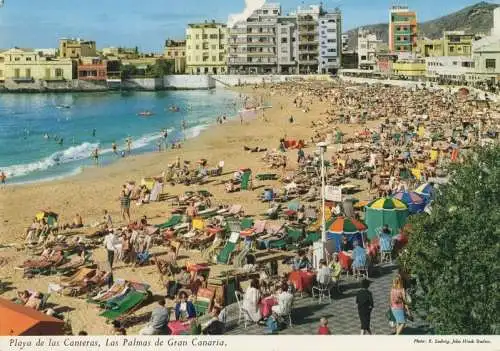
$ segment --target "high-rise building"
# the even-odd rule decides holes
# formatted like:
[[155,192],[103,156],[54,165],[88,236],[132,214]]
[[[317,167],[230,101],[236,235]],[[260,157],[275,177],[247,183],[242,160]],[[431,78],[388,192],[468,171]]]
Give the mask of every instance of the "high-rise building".
[[227,73],[227,48],[228,32],[227,25],[213,21],[203,23],[189,24],[186,30],[186,73],[191,74],[223,74]]
[[329,13],[318,6],[310,6],[306,8],[299,8],[296,12],[286,16],[282,15],[280,4],[268,3],[255,10],[249,17],[236,23],[230,29],[228,71],[233,74],[284,74],[333,73],[340,67],[342,42],[341,35],[341,15],[339,10]]
[[[281,14],[281,8],[279,4],[269,3],[254,11],[246,20],[237,22],[229,31],[229,72],[233,74],[243,73],[246,74],[254,74],[277,73],[278,68],[277,49],[277,35],[278,19]],[[288,39],[284,38],[283,45]]]
[[395,6],[390,9],[389,30],[389,51],[396,53],[411,53],[416,51],[417,43],[417,19],[416,12],[409,10],[407,6]]

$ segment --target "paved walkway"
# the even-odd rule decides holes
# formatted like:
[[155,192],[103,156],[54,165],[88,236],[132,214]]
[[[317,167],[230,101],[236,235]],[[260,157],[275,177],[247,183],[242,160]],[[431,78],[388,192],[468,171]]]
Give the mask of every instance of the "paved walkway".
[[[318,298],[296,296],[294,303],[294,309],[292,313],[293,327],[282,330],[278,334],[316,334],[319,326],[319,321],[322,316],[328,318],[331,332],[338,335],[353,335],[360,334],[360,326],[355,299],[356,293],[360,287],[360,282],[350,278],[342,282],[343,294],[333,294],[331,304],[326,301],[318,302]],[[392,330],[387,321],[386,314],[389,307],[389,295],[392,279],[397,270],[395,265],[376,266],[372,272],[370,289],[373,295],[375,305],[371,319],[372,331],[376,334],[391,334]],[[227,335],[254,335],[265,334],[264,326],[249,324],[245,330],[243,321],[237,325],[238,313],[238,306],[234,304],[228,307]],[[406,333],[411,334],[422,334],[424,331],[411,324]]]

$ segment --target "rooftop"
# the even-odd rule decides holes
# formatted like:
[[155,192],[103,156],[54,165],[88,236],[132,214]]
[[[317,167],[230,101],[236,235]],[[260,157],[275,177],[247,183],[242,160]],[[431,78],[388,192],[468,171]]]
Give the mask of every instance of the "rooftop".
[[188,24],[188,27],[191,28],[214,28],[223,27],[223,28],[227,27],[227,24],[215,22],[215,20],[212,20],[212,22],[204,21],[206,22],[198,23],[194,23]]

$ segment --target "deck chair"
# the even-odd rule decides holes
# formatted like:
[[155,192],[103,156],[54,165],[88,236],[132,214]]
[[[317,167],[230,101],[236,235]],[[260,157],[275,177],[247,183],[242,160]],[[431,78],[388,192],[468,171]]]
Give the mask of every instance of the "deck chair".
[[157,225],[155,226],[161,229],[167,229],[175,226],[179,224],[182,220],[182,216],[180,215],[173,215],[173,216],[169,218],[170,219],[162,224]]
[[266,220],[258,220],[254,223],[253,230],[254,228],[254,233],[255,235],[259,235],[265,233],[265,230],[267,222]]
[[245,230],[248,229],[253,228],[254,223],[253,218],[243,218],[240,223],[240,228],[241,230]]
[[227,222],[227,226],[229,231],[232,232],[241,232],[242,228],[241,224],[242,224],[239,220],[233,219],[228,219]]
[[248,171],[244,172],[241,178],[240,190],[250,190],[252,189],[251,180],[251,171]]
[[224,264],[229,264],[231,257],[232,254],[236,249],[237,244],[240,238],[240,234],[239,231],[237,232],[232,232],[230,237],[227,241],[226,244],[221,251],[217,256],[217,263]]
[[120,318],[134,310],[142,304],[147,299],[147,295],[141,292],[131,291],[112,309],[104,312],[99,315],[110,320],[115,320]]
[[302,228],[287,227],[287,239],[288,241],[287,250],[293,250],[298,249],[298,244],[302,236]]
[[227,212],[222,213],[225,217],[236,216],[240,214],[241,214],[242,210],[242,205],[235,204],[237,205],[232,205]]
[[199,316],[206,314],[211,310],[215,296],[215,291],[207,288],[200,288],[197,293],[196,298],[196,299],[193,304],[194,304],[196,312],[196,315]]
[[88,279],[94,276],[96,272],[96,269],[85,268],[81,268],[71,276],[69,277],[61,277],[60,280],[60,285],[68,287],[73,286],[78,284],[84,281],[84,279]]
[[321,240],[321,233],[315,232],[309,232],[308,234],[307,232],[306,238],[300,243],[304,246],[309,246],[313,244],[315,242]]
[[260,181],[271,180],[275,180],[279,177],[277,177],[277,174],[273,173],[266,173],[264,174],[258,174],[256,175],[256,179]]

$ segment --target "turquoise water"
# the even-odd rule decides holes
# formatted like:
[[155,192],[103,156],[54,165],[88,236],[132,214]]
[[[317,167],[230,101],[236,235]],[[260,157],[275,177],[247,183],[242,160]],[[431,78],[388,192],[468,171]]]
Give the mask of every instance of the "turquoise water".
[[[126,138],[132,137],[132,155],[157,150],[158,140],[164,140],[160,130],[165,129],[169,131],[168,142],[170,143],[197,136],[207,126],[214,123],[219,115],[234,116],[239,108],[238,96],[234,92],[223,90],[205,91],[84,93],[52,94],[0,94],[0,169],[8,175],[8,183],[30,182],[54,179],[78,173],[85,167],[93,167],[95,162],[89,157],[95,148],[99,148],[101,157],[100,164],[105,165],[121,158],[120,152],[116,155],[112,150],[112,142],[116,143],[119,151],[126,150]],[[154,115],[147,117],[139,117],[138,113],[145,110],[152,111]],[[180,108],[180,112],[173,112],[168,109],[174,105]]]

